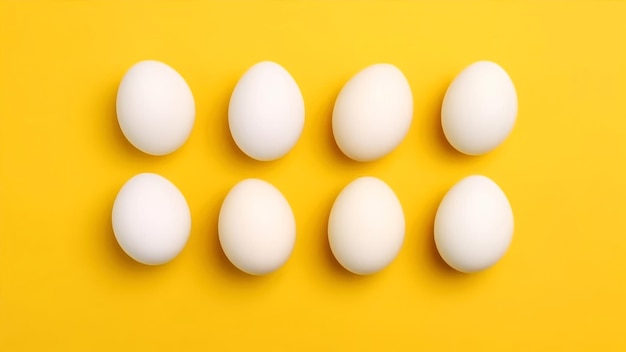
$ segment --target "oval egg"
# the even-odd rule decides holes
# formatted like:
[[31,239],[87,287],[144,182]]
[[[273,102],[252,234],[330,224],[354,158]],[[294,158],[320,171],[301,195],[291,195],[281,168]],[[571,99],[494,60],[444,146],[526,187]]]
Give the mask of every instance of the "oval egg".
[[348,270],[356,274],[363,275],[372,274],[381,270],[390,264],[397,255],[404,241],[405,227],[405,219],[401,204],[392,189],[383,181],[374,177],[362,177],[353,181],[342,190],[333,204],[329,218],[328,233],[330,247],[334,255],[340,264]]
[[516,120],[518,108],[518,103],[516,90],[511,79],[504,69],[497,64],[489,61],[481,61],[473,64],[464,69],[453,81],[448,88],[443,101],[441,113],[442,127],[445,135],[450,144],[460,152],[470,155],[478,155],[486,153],[497,147],[505,140],[512,130]]
[[338,146],[345,155],[357,161],[373,161],[386,155],[396,148],[402,141],[410,128],[413,112],[413,100],[410,86],[404,74],[396,67],[390,64],[376,64],[366,68],[359,72],[346,83],[340,92],[335,102],[332,119],[332,126],[334,137]]
[[154,155],[163,155],[171,153],[180,148],[188,139],[195,121],[195,103],[191,90],[182,76],[171,67],[162,62],[149,60],[140,62],[131,67],[124,76],[118,88],[116,104],[117,117],[121,130],[130,143],[143,152]]
[[131,257],[139,262],[150,265],[163,264],[170,261],[179,254],[187,242],[191,227],[191,218],[189,209],[185,198],[175,185],[165,178],[159,175],[150,173],[143,173],[135,176],[126,182],[120,190],[114,202],[112,213],[112,224],[115,236],[122,249]]
[[435,220],[434,233],[436,246],[441,256],[450,266],[459,271],[468,273],[483,270],[497,263],[506,252],[512,240],[514,225],[513,212],[506,196],[499,186],[485,176],[475,175],[464,178],[451,188],[444,197],[438,209]]
[[234,90],[230,99],[228,117],[229,127],[233,138],[238,147],[251,158],[262,161],[268,161],[277,159],[285,155],[294,147],[302,132],[304,125],[305,112],[303,97],[297,84],[289,72],[277,63],[266,61],[255,64],[241,77]]
[[296,234],[296,223],[291,207],[281,192],[268,182],[257,179],[247,179],[240,182],[231,189],[227,195],[220,210],[218,225],[219,241],[226,256],[236,267],[247,273],[255,275],[263,275],[274,271],[281,267],[288,259],[294,247]]

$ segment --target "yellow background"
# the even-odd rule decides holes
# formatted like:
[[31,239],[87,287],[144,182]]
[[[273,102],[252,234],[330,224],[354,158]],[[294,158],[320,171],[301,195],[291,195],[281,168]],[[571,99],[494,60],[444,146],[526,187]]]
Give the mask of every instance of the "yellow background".
[[[350,2],[310,1],[211,2],[176,1],[162,2],[2,1],[0,8],[0,351],[233,350],[321,350],[626,351],[626,2]],[[332,105],[341,86],[360,69],[377,62],[391,62],[403,70],[412,85],[415,103],[414,120],[405,142],[388,157],[373,163],[351,162],[337,150],[330,128]],[[459,179],[473,173],[488,175],[504,189],[515,212],[516,227],[512,246],[500,263],[485,272],[469,275],[453,272],[438,257],[432,239],[433,218],[442,195]],[[364,278],[348,274],[334,261],[326,240],[327,219],[332,202],[342,187],[362,174],[381,177],[395,190],[406,212],[407,236],[398,258],[384,272]],[[245,177],[260,177],[276,185],[293,205],[299,235],[291,258],[281,270],[264,278],[240,274],[222,255],[215,230],[219,207],[229,188]],[[267,164],[245,157],[232,142],[227,125],[227,104],[235,83],[247,68],[260,60],[275,60],[290,71],[300,86],[306,105],[306,125],[299,143],[285,158]],[[164,157],[147,156],[134,149],[122,136],[115,117],[115,91],[126,69],[143,58],[166,61],[186,78],[196,98],[197,120],[190,138],[181,150]],[[187,197],[194,225],[187,246],[176,260],[158,268],[133,263],[117,246],[111,230],[110,212],[116,192],[127,179],[139,172],[158,172],[173,181]],[[513,132],[503,146],[483,157],[467,157],[453,150],[444,139],[438,118],[442,97],[452,78],[469,63],[483,59],[497,61],[510,73],[519,93],[519,117]]]

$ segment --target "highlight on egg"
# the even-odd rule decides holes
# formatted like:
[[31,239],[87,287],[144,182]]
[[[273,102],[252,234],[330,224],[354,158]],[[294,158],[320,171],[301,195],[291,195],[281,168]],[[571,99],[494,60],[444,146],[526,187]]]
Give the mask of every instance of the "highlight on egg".
[[284,156],[295,146],[303,130],[305,118],[305,110],[303,97],[297,83],[288,71],[276,62],[265,61],[256,64],[246,71],[237,84],[229,101],[228,121],[231,134],[236,144],[245,154],[254,159],[262,161],[268,161],[275,160]]
[[489,178],[479,175],[473,175],[463,179],[453,186],[446,194],[440,204],[435,217],[434,236],[437,249],[444,261],[453,268],[459,271],[469,273],[480,271],[495,265],[506,253],[511,243],[514,229],[514,220],[512,208],[505,194],[499,186]]
[[172,260],[182,251],[188,240],[191,228],[191,217],[188,205],[183,195],[175,185],[162,176],[151,173],[142,173],[133,177],[126,182],[117,194],[112,211],[112,225],[115,237],[123,251],[136,261],[149,265],[157,265],[166,263]]
[[184,78],[173,68],[162,62],[151,60],[137,62],[124,75],[117,91],[116,108],[118,122],[124,135],[130,143],[138,149],[148,154],[155,155],[164,155],[172,153],[181,147],[187,140],[192,130],[195,119],[195,104],[192,92]]
[[488,61],[479,61],[468,66],[454,79],[448,88],[442,104],[441,117],[442,128],[447,139],[454,148],[463,153],[470,155],[479,155],[489,152],[501,144],[510,134],[516,121],[518,110],[518,102],[517,93],[513,82],[506,71],[496,63]]
[[271,184],[263,180],[252,178],[241,181],[230,190],[224,200],[219,214],[218,225],[218,233],[221,246],[226,256],[234,266],[247,273],[254,275],[264,275],[275,271],[284,265],[290,256],[294,246],[296,237],[296,224],[293,212],[287,200],[280,191]]
[[376,160],[385,156],[395,149],[404,139],[411,125],[413,113],[413,99],[410,84],[400,69],[391,64],[379,63],[370,66],[360,71],[347,82],[339,93],[335,103],[332,118],[332,129],[335,140],[339,148],[345,155],[354,160],[363,162]]
[[338,262],[346,269],[353,273],[360,275],[367,275],[375,273],[385,268],[395,259],[403,244],[405,233],[405,220],[402,207],[395,193],[384,181],[374,177],[360,177],[353,181],[344,188],[337,197],[330,212],[328,227],[328,237],[331,250]]

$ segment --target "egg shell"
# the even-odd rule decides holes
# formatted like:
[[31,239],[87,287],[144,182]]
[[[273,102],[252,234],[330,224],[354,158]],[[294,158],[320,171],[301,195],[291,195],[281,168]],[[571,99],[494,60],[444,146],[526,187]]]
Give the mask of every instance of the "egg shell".
[[220,210],[218,225],[219,241],[226,256],[236,267],[247,273],[255,275],[264,275],[279,269],[289,258],[294,247],[296,235],[296,222],[291,208],[288,202],[279,190],[269,183],[259,179],[247,179],[240,182],[231,189],[227,195]]
[[413,113],[413,99],[410,85],[403,73],[394,65],[383,63],[370,66],[359,72],[346,83],[340,92],[335,102],[332,119],[332,127],[335,140],[338,146],[345,155],[357,161],[372,161],[387,155],[403,141],[410,127]]
[[483,270],[497,263],[506,252],[512,240],[514,227],[513,211],[506,196],[497,184],[485,176],[473,175],[463,179],[451,188],[444,197],[438,209],[435,220],[434,233],[436,246],[443,260],[456,270],[469,273]]
[[404,241],[405,229],[405,220],[402,206],[392,189],[383,181],[374,177],[362,177],[353,181],[342,190],[333,204],[329,218],[328,233],[330,247],[334,255],[340,264],[348,270],[356,274],[363,275],[372,274],[381,270],[390,264],[397,255]]
[[465,68],[452,82],[448,88],[443,101],[441,115],[443,131],[450,144],[460,152],[470,155],[479,155],[489,152],[501,144],[512,131],[517,117],[518,105],[517,93],[513,83],[506,71],[496,63],[488,61],[479,61]]
[[164,177],[151,173],[142,173],[133,177],[126,182],[120,190],[114,202],[112,213],[112,224],[115,237],[121,247],[127,254],[138,262],[150,265],[155,265],[167,263],[177,256],[182,250],[187,242],[191,227],[191,216],[186,200],[177,187]]
[[131,67],[124,76],[118,88],[116,106],[118,122],[123,133],[130,143],[143,152],[154,155],[163,155],[171,153],[180,148],[187,140],[193,127],[195,119],[195,103],[191,90],[182,76],[167,64],[157,61],[148,60],[139,62]]
[[294,146],[298,140],[303,130],[305,117],[304,101],[300,90],[296,82],[286,69],[274,62],[264,61],[254,65],[240,78],[231,96],[228,115],[229,127],[233,138],[238,147],[251,158],[262,161],[268,161],[278,159],[288,153]]

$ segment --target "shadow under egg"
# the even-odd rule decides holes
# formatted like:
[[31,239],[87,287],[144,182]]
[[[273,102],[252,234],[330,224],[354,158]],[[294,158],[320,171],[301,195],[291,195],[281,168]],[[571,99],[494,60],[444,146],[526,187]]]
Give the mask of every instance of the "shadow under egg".
[[262,276],[248,274],[237,268],[228,258],[224,252],[220,243],[218,227],[219,223],[219,216],[222,204],[229,190],[223,190],[218,194],[214,194],[201,213],[202,215],[202,221],[198,221],[199,236],[203,236],[207,239],[203,246],[207,250],[203,251],[203,255],[206,259],[206,264],[209,271],[208,275],[215,274],[232,284],[242,285],[246,286],[254,283],[263,281],[263,278],[274,273],[270,273]]
[[[122,248],[119,244],[115,236],[112,223],[112,211],[115,198],[118,194],[114,193],[108,198],[108,208],[98,210],[100,219],[98,227],[100,231],[94,230],[102,236],[100,243],[102,243],[101,248],[106,255],[106,265],[111,268],[122,271],[126,274],[133,273],[140,274],[153,273],[161,270],[163,265],[168,265],[170,262],[160,265],[148,265],[138,262],[129,256]],[[175,257],[172,261],[176,261]]]
[[314,114],[322,120],[318,122],[322,130],[319,143],[320,151],[319,155],[328,155],[328,162],[342,167],[359,168],[369,164],[369,162],[360,162],[352,159],[346,155],[345,155],[336,142],[333,130],[333,113],[336,99],[342,89],[331,90],[329,95],[324,99],[325,103]]
[[[223,93],[216,101],[211,112],[209,118],[215,119],[208,125],[210,136],[207,140],[207,148],[217,148],[218,152],[211,154],[220,156],[220,162],[236,170],[248,170],[252,172],[257,172],[260,170],[268,170],[274,168],[283,161],[288,154],[275,160],[265,161],[257,160],[249,156],[239,148],[232,135],[230,128],[228,114],[231,95],[237,84],[233,84],[227,89]],[[213,141],[211,137],[216,138]]]
[[[423,240],[423,253],[418,254],[418,256],[425,258],[437,275],[450,278],[459,278],[466,277],[469,275],[458,271],[448,265],[439,254],[434,237],[435,220],[440,202],[443,198],[444,194],[441,194],[429,209],[427,219],[418,230],[417,236]],[[421,262],[417,264],[422,264]]]
[[[441,159],[451,162],[457,163],[470,161],[475,157],[461,153],[452,146],[447,139],[444,132],[441,121],[441,110],[444,98],[448,87],[448,83],[441,84],[436,87],[431,87],[431,91],[437,92],[436,99],[431,99],[427,101],[422,101],[423,111],[425,116],[422,128],[417,128],[421,131],[420,136],[429,146],[429,153],[434,153]],[[420,117],[414,115],[414,122]],[[418,119],[417,125],[420,124]]]
[[322,262],[322,268],[335,278],[341,280],[358,281],[365,280],[368,275],[360,275],[353,273],[342,266],[333,253],[329,242],[328,229],[330,214],[336,198],[339,194],[340,190],[329,199],[325,200],[320,212],[314,217],[317,219],[323,219],[322,221],[318,221],[318,227],[314,228],[312,233],[317,235],[318,239],[318,244],[316,252],[319,254],[318,257]]
[[101,110],[104,114],[98,121],[103,124],[99,128],[98,134],[105,136],[106,148],[111,151],[111,155],[116,155],[117,158],[124,159],[133,162],[153,162],[164,156],[157,156],[148,154],[143,152],[130,143],[122,131],[118,121],[116,108],[117,98],[117,91],[119,82],[113,82],[107,90],[107,99],[105,99],[105,105]]

